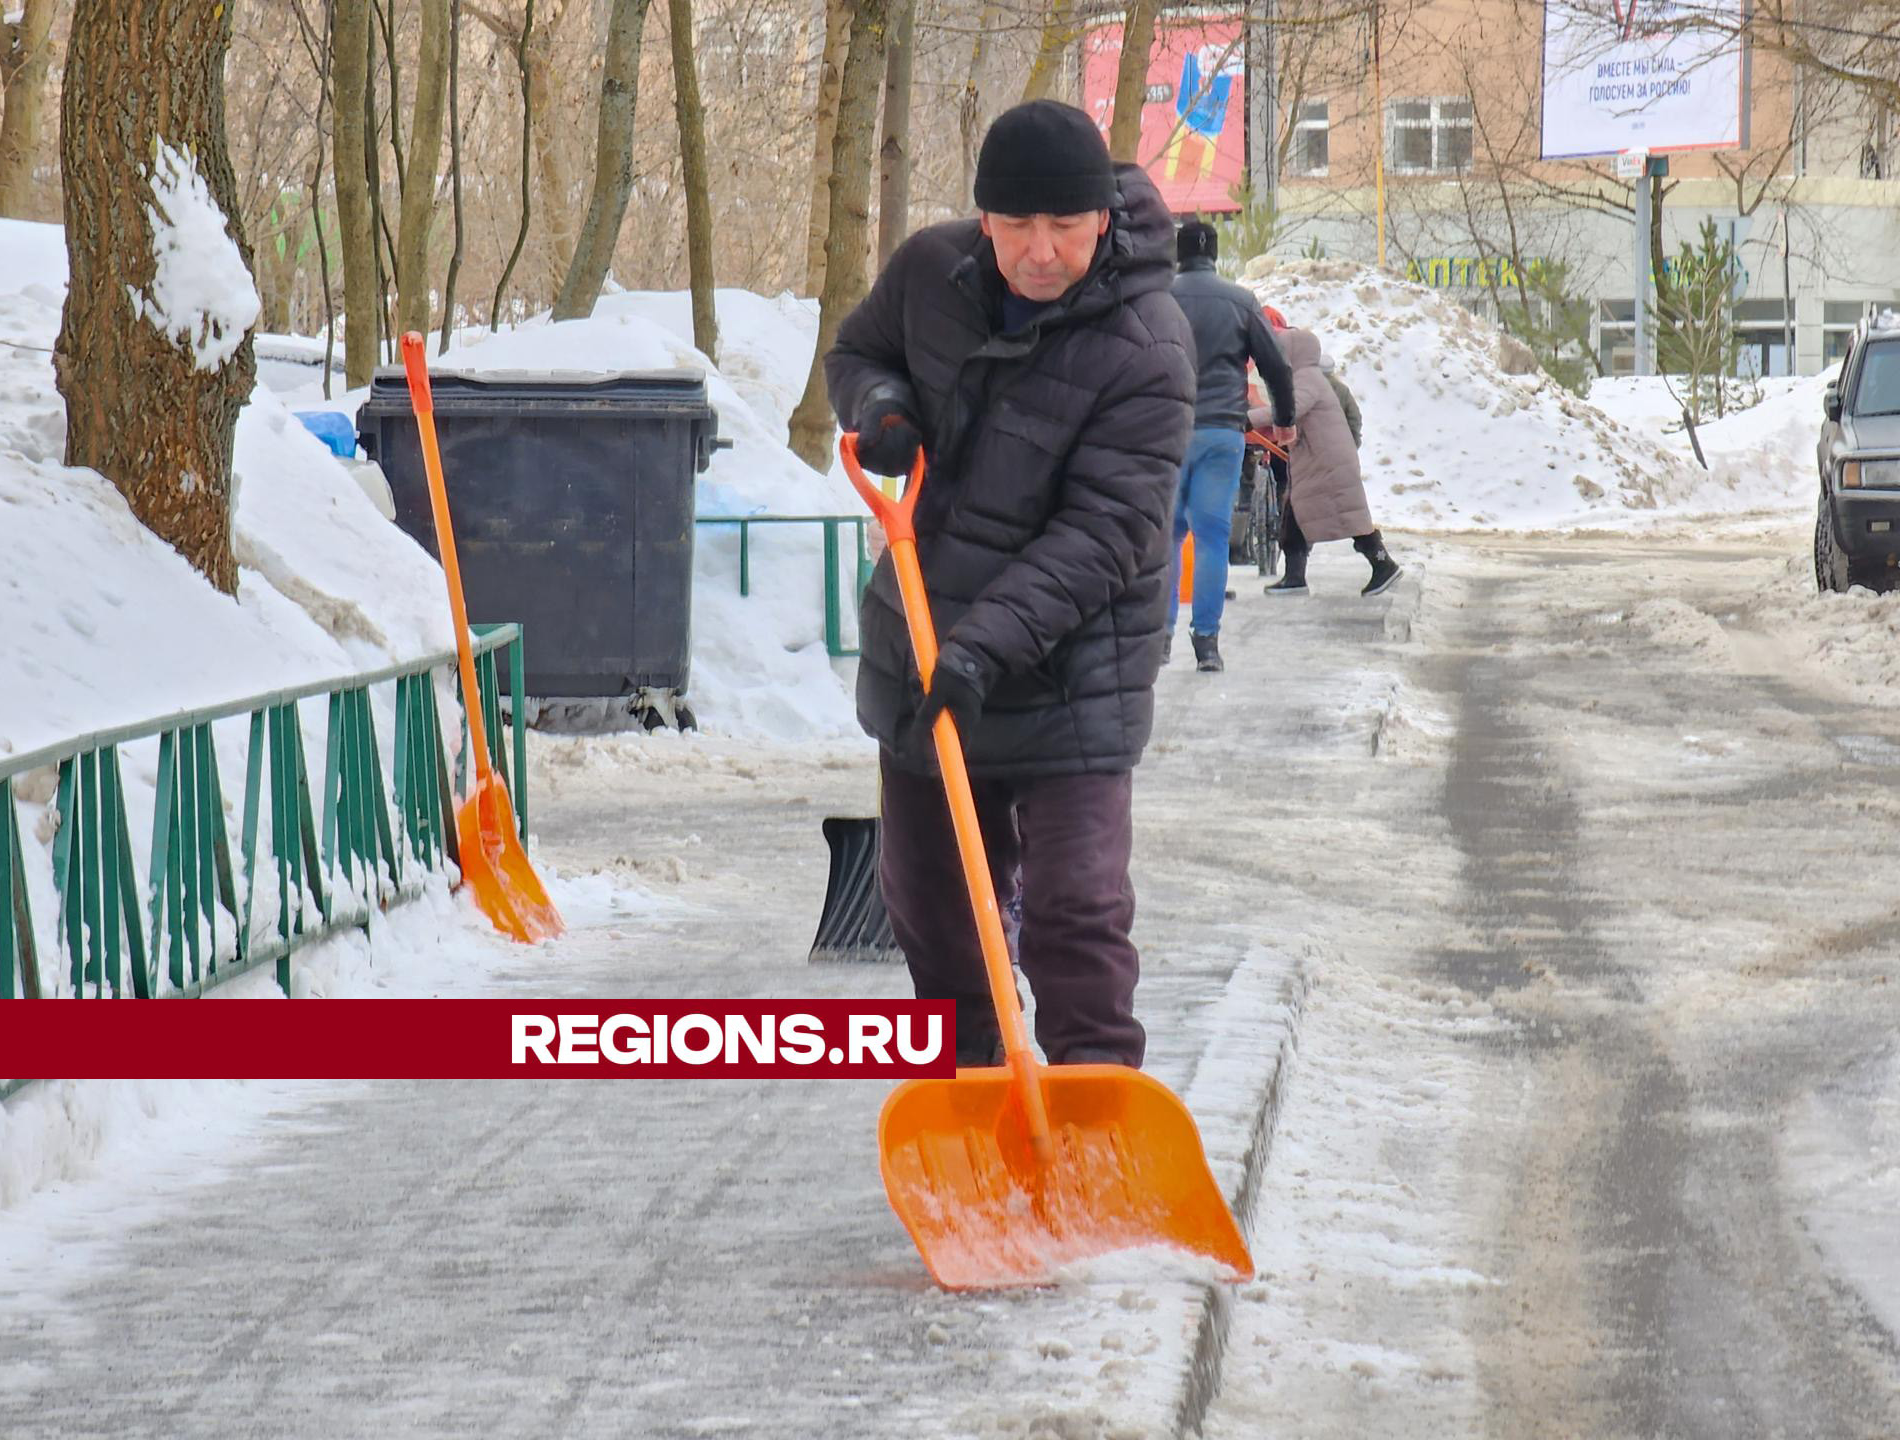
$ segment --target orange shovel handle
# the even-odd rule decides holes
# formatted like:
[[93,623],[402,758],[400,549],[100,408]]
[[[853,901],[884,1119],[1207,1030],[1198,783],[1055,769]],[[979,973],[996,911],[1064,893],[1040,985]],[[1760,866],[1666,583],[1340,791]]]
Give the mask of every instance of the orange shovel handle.
[[401,350],[412,404],[420,434],[439,555],[445,573],[455,635],[459,671],[475,766],[475,787],[486,787],[491,773],[480,693],[476,678],[463,591],[442,468],[423,335],[409,331],[401,337]]
[[[958,730],[947,710],[935,720],[933,735],[967,886],[971,898],[994,1008],[1030,1139],[1039,1159],[1047,1160],[1052,1154],[1039,1069],[1029,1042],[1011,970],[1011,963]],[[924,690],[929,691],[939,650],[915,542],[914,512],[925,474],[925,460],[920,452],[901,500],[890,500],[868,478],[857,460],[855,433],[841,436],[840,451],[848,478],[885,529]]]

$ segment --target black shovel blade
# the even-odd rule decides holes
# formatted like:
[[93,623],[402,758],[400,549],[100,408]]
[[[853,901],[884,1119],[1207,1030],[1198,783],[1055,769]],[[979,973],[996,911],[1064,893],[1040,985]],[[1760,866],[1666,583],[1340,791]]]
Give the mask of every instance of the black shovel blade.
[[827,817],[821,825],[830,858],[827,892],[809,960],[816,962],[890,963],[903,961],[879,889],[880,821],[876,818]]

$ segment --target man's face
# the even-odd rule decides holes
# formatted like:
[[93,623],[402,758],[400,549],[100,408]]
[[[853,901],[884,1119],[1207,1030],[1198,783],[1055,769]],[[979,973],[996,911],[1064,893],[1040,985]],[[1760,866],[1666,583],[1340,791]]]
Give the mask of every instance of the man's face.
[[1098,241],[1108,228],[1110,215],[1106,210],[1066,215],[1039,214],[1020,216],[983,212],[980,216],[982,231],[993,243],[998,269],[1013,292],[1025,299],[1045,303],[1058,299],[1089,270]]

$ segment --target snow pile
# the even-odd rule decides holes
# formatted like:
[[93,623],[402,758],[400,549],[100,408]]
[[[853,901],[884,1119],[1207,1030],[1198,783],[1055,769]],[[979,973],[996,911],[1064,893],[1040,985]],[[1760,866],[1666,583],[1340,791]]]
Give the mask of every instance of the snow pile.
[[1721,474],[1711,474],[1541,375],[1509,376],[1498,365],[1501,331],[1429,289],[1347,262],[1253,262],[1247,281],[1263,301],[1281,310],[1292,324],[1315,331],[1359,402],[1366,422],[1361,458],[1375,523],[1425,530],[1527,529],[1624,523],[1659,516],[1727,512],[1749,508],[1754,499]]
[[[626,292],[604,296],[588,319],[555,323],[545,315],[512,330],[460,332],[447,355],[430,360],[436,368],[469,371],[610,371],[690,368],[705,373],[721,436],[732,441],[697,479],[696,514],[706,517],[776,514],[862,514],[864,508],[839,471],[817,472],[786,448],[790,415],[802,393],[818,326],[815,306],[787,294],[774,299],[731,289],[717,291],[721,366],[716,368],[693,346],[689,296],[684,293]],[[699,724],[708,733],[789,741],[857,736],[849,664],[834,664],[824,646],[823,532],[819,526],[761,526],[751,531],[750,596],[738,595],[740,537],[736,526],[701,526],[696,532],[690,700]],[[284,396],[300,408],[331,408],[353,416],[366,395],[360,390],[322,401],[319,383],[306,378]],[[855,644],[852,531],[843,538],[845,644]]]
[[382,519],[341,465],[268,392],[258,391],[238,421],[234,545],[241,566],[239,596],[223,597],[136,519],[116,488],[95,472],[64,466],[65,414],[50,363],[65,285],[65,255],[58,227],[0,221],[0,414],[0,528],[33,541],[13,547],[0,577],[0,624],[9,636],[0,686],[0,756],[36,748],[73,735],[446,649],[451,640],[440,571],[426,553]]
[[1900,705],[1900,590],[1877,594],[1858,586],[1844,593],[1817,592],[1811,562],[1807,555],[1794,555],[1784,561],[1779,574],[1759,588],[1750,607],[1759,629],[1779,636],[1805,658],[1819,665],[1846,693],[1862,703],[1885,707]]
[[[1697,426],[1697,436],[1713,477],[1754,507],[1766,510],[1811,512],[1816,497],[1816,450],[1826,384],[1838,376],[1838,365],[1819,375],[1797,379],[1771,378],[1758,382],[1762,398],[1758,404]],[[1591,402],[1681,456],[1691,455],[1690,441],[1667,382],[1659,377],[1618,377],[1593,383]]]
[[155,203],[147,206],[156,268],[150,292],[130,294],[134,308],[157,329],[191,352],[198,370],[215,373],[235,354],[262,310],[252,278],[230,233],[227,219],[199,172],[195,157],[161,140],[149,176]]

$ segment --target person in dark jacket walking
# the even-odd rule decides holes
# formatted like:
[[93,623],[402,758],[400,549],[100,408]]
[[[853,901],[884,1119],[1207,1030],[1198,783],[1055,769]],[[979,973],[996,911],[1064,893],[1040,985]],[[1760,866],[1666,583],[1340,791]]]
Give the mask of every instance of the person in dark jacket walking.
[[979,219],[931,225],[899,245],[865,301],[845,319],[824,363],[832,406],[871,471],[904,474],[922,446],[930,472],[915,518],[920,563],[942,645],[928,698],[922,693],[889,556],[881,560],[861,604],[858,716],[879,745],[883,790],[880,882],[918,997],[955,1000],[959,1064],[1000,1064],[998,1030],[929,731],[942,710],[957,718],[999,901],[1008,904],[1021,873],[1020,964],[1037,997],[1036,1035],[1050,1063],[1142,1063],[1146,1036],[1132,1009],[1139,959],[1131,939],[1131,777],[1151,732],[1170,571],[1167,522],[1194,415],[1193,337],[1170,290],[1172,222],[1155,186],[1137,166],[1113,166],[1100,132],[1080,109],[1040,100],[1004,112],[982,142],[974,186]]
[[[1267,434],[1284,448],[1290,448],[1295,409],[1291,373],[1256,299],[1247,289],[1216,274],[1217,234],[1211,225],[1197,220],[1182,225],[1177,240],[1179,271],[1172,291],[1188,320],[1195,339],[1198,381],[1193,436],[1179,482],[1173,529],[1175,555],[1189,533],[1193,533],[1195,558],[1190,633],[1198,670],[1216,672],[1224,668],[1217,640],[1225,602],[1232,517],[1239,491],[1249,419],[1247,365],[1251,358],[1271,398],[1274,421]],[[1170,590],[1169,641],[1179,612],[1179,584]]]

